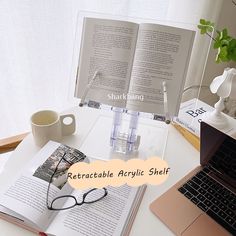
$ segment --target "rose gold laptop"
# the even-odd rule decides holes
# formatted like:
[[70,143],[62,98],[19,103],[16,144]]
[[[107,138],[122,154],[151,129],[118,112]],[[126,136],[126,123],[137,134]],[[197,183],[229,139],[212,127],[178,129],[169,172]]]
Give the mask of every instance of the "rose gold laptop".
[[200,166],[195,169],[182,179],[165,193],[153,202],[150,206],[151,211],[173,231],[176,235],[193,236],[213,236],[236,235],[236,140],[205,123],[201,121],[201,131]]

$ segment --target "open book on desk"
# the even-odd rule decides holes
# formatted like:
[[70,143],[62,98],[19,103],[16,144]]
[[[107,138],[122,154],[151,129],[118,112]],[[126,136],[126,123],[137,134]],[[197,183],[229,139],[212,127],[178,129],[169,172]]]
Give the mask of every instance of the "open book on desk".
[[84,18],[82,37],[80,51],[80,58],[78,68],[75,95],[80,98],[82,97],[86,87],[93,77],[96,71],[98,71],[98,75],[87,95],[87,99],[117,107],[126,107],[127,109],[160,114],[164,114],[163,101],[163,88],[162,84],[165,80],[168,94],[168,110],[170,115],[177,115],[182,95],[182,90],[184,85],[194,39],[195,31],[162,25],[146,23],[138,24],[126,21],[90,18]]
[[[63,235],[78,236],[88,235],[92,236],[99,235],[103,236],[124,235],[128,235],[130,229],[145,190],[145,186],[135,188],[124,185],[120,187],[107,187],[108,194],[104,199],[92,204],[84,204],[80,206],[76,206],[70,210],[57,211],[47,210],[46,201],[47,190],[51,175],[57,163],[62,156],[61,153],[64,152],[73,154],[74,162],[80,154],[79,150],[54,142],[50,142],[45,145],[25,167],[4,189],[1,189],[0,198],[0,217],[35,232],[44,232],[48,235],[65,236]],[[66,182],[66,172],[68,168],[64,162],[64,167],[52,182],[49,193],[49,202],[57,196],[68,194],[72,195],[79,199],[85,191],[75,190],[70,187]],[[61,208],[69,202],[61,202]]]

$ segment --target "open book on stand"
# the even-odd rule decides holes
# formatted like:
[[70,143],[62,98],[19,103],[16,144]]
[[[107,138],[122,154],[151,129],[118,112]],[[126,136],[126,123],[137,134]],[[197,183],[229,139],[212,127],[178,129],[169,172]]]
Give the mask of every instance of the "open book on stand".
[[[45,145],[25,167],[4,189],[1,189],[0,198],[0,217],[11,222],[35,232],[44,232],[48,235],[65,236],[63,235],[78,236],[88,235],[93,236],[98,235],[111,236],[128,235],[145,190],[145,186],[137,187],[130,187],[126,185],[118,187],[107,186],[108,194],[100,201],[90,204],[84,204],[80,206],[76,206],[68,210],[56,211],[48,210],[46,204],[46,199],[49,182],[57,164],[65,152],[74,159],[70,161],[77,162],[81,156],[81,152],[71,147],[51,141]],[[60,170],[53,180],[50,186],[49,197],[49,202],[57,196],[66,195],[72,195],[79,199],[85,191],[76,190],[72,189],[66,181],[66,174],[69,167],[66,162],[62,161],[59,166]],[[61,209],[68,204],[69,199],[61,203]]]
[[80,58],[78,68],[75,96],[81,98],[85,90],[97,71],[98,75],[87,95],[87,99],[113,106],[125,108],[132,110],[160,114],[164,114],[163,101],[163,82],[165,81],[168,94],[168,111],[170,115],[177,115],[182,95],[182,91],[185,81],[194,39],[196,33],[190,30],[163,25],[147,23],[136,24],[132,22],[104,19],[88,18],[84,18],[82,37],[80,51]]

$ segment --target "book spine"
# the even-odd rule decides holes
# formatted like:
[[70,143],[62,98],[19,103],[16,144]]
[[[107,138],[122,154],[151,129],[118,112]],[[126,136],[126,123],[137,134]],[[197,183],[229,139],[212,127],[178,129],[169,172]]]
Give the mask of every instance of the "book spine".
[[174,122],[180,125],[184,128],[186,129],[193,134],[199,137],[200,135],[199,129],[198,131],[195,127],[194,127],[190,125],[190,124],[183,120],[178,117],[177,116],[174,120]]
[[172,124],[184,137],[187,141],[191,144],[199,151],[200,151],[200,138],[197,136],[193,134],[181,126],[175,123],[172,123]]

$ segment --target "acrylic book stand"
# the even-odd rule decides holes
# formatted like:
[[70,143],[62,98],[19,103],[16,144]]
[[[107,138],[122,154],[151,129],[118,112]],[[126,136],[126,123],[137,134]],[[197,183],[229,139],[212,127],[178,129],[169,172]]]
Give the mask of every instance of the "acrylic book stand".
[[[124,108],[113,107],[94,101],[86,100],[86,96],[93,82],[99,74],[99,71],[95,71],[94,75],[85,89],[84,95],[81,98],[81,106],[85,105],[89,107],[105,110],[109,110],[111,117],[110,116],[111,121],[107,126],[103,126],[106,132],[99,127],[103,123],[99,121],[92,130],[87,139],[88,142],[85,141],[86,150],[90,153],[95,148],[87,148],[87,144],[91,146],[92,142],[98,145],[97,152],[98,154],[100,150],[98,146],[102,147],[105,145],[107,150],[117,153],[129,154],[137,152],[142,152],[145,147],[147,153],[150,149],[152,155],[157,155],[162,156],[163,152],[159,150],[154,152],[155,148],[150,146],[152,144],[147,144],[150,136],[155,140],[150,140],[150,143],[154,143],[156,147],[159,146],[165,147],[165,142],[167,138],[168,129],[166,124],[163,122],[170,123],[171,119],[168,112],[168,103],[167,98],[168,84],[162,83],[163,88],[161,94],[163,91],[164,109],[164,115],[154,114],[128,110]],[[171,22],[148,19],[144,19],[138,18],[117,16],[91,12],[79,12],[77,19],[77,25],[73,61],[74,66],[72,66],[71,78],[77,79],[78,66],[80,46],[82,35],[83,21],[84,17],[88,17],[121,20],[129,20],[138,23],[150,23],[165,24],[182,27],[184,26],[177,22]],[[96,140],[91,136],[95,136],[98,134],[107,136],[103,139],[107,140],[102,143],[102,139]],[[159,132],[159,136],[162,136],[162,140],[156,136],[149,135],[155,132]],[[161,128],[157,127],[156,131],[154,127],[158,126],[156,120],[161,121],[165,121],[159,123]],[[151,124],[149,129],[149,124],[143,123],[143,120],[149,120]],[[185,27],[193,29],[193,24],[189,24]],[[74,88],[70,90],[72,95]],[[155,143],[156,139],[160,143]],[[107,139],[109,136],[109,143]],[[102,121],[106,121],[103,118]],[[155,123],[155,126],[151,125]],[[143,128],[145,125],[145,131]],[[109,130],[107,130],[109,125]],[[76,82],[71,84],[75,84]]]
[[[125,154],[129,154],[138,150],[140,143],[141,136],[137,135],[137,131],[139,120],[140,112],[136,111],[129,111],[125,109],[117,107],[112,107],[111,109],[113,112],[113,120],[110,135],[110,145],[113,152],[121,153]],[[170,119],[168,111],[167,89],[166,82],[163,82],[163,95],[165,116],[161,118],[163,122],[164,121],[168,124],[170,123]],[[99,71],[95,71],[95,72],[91,80],[84,90],[84,93],[81,99],[80,104],[81,108],[85,104],[86,104],[85,100],[88,92],[99,75]],[[128,129],[122,130],[123,117],[123,113],[126,113],[129,117],[129,122]],[[93,106],[95,105],[96,108],[100,107],[100,103],[92,102]],[[89,101],[87,104],[91,104]]]

